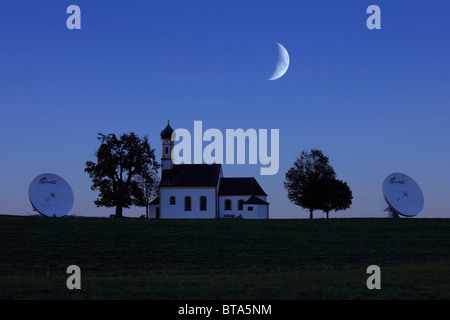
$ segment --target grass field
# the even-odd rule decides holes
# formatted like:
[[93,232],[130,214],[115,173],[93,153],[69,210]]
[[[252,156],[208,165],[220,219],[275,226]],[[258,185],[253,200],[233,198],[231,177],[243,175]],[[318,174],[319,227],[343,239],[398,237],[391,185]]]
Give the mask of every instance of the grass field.
[[[84,218],[58,218],[0,216],[0,299],[272,299],[450,299],[450,219],[383,219],[247,220],[163,220]],[[81,268],[82,290],[68,290],[66,286],[68,265],[77,265]],[[381,268],[381,290],[368,290],[366,284],[368,266],[374,264]]]

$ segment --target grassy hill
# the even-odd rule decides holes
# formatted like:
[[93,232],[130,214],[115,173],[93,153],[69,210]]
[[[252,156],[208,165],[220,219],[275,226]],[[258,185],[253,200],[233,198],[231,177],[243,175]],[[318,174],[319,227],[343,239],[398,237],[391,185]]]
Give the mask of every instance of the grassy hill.
[[[248,299],[450,299],[450,219],[385,219],[247,220],[166,220],[83,218],[54,219],[50,218],[0,216],[0,299]],[[77,265],[81,268],[82,290],[68,290],[66,286],[68,265]],[[367,290],[367,267],[374,264],[381,268],[382,290]]]

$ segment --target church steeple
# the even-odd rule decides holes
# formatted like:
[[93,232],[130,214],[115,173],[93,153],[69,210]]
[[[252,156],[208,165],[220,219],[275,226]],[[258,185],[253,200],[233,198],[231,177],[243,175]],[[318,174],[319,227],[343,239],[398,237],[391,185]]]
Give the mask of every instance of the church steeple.
[[168,119],[168,123],[164,130],[161,132],[162,148],[162,156],[161,161],[162,167],[162,171],[171,169],[173,165],[172,159],[171,158],[171,154],[173,147],[173,141],[171,140],[172,134],[174,131],[171,127]]

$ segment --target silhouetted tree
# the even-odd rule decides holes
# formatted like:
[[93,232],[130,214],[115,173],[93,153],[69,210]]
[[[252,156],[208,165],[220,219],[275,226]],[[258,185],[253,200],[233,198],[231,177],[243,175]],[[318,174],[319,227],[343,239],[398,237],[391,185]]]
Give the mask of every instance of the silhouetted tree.
[[348,209],[351,206],[353,197],[352,192],[350,188],[347,183],[340,180],[335,180],[329,182],[325,187],[326,191],[326,195],[327,201],[325,202],[323,210],[326,214],[326,218],[329,219],[329,212],[333,210],[335,211],[344,210]]
[[106,135],[99,133],[98,140],[102,141],[95,155],[97,158],[97,163],[89,161],[86,162],[85,172],[88,173],[93,182],[91,189],[100,191],[99,198],[93,202],[98,206],[116,207],[116,217],[123,217],[123,208],[128,208],[132,205],[143,206],[143,192],[136,179],[140,176],[143,177],[149,177],[153,171],[156,171],[160,166],[156,160],[154,150],[150,146],[146,135],[141,139],[133,133],[127,134],[122,134],[118,139],[114,133]]
[[294,165],[286,174],[286,178],[284,185],[288,192],[288,198],[295,204],[309,210],[310,214],[310,219],[313,219],[313,210],[324,210],[325,203],[327,202],[327,189],[330,183],[335,180],[335,173],[329,162],[328,158],[319,150],[313,149],[309,152],[303,151],[300,156],[294,163]]
[[145,206],[146,210],[146,214],[145,217],[148,218],[149,210],[149,205],[152,200],[158,196],[159,186],[160,181],[156,173],[152,171],[149,175],[139,175],[137,179],[138,185],[142,191],[142,195],[138,198],[140,206]]

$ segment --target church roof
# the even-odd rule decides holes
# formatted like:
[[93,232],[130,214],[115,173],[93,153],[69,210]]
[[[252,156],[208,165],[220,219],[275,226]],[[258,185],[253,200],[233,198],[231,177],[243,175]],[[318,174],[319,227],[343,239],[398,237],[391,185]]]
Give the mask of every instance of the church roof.
[[246,204],[263,204],[268,205],[269,203],[255,196],[251,196],[248,200],[243,203]]
[[171,127],[169,123],[168,123],[164,130],[161,133],[161,139],[170,139],[172,134],[174,130]]
[[215,187],[218,183],[221,170],[221,164],[181,164],[179,165],[173,165],[172,169],[163,171],[161,180],[160,187]]
[[256,180],[255,178],[251,177],[245,177],[241,178],[221,178],[219,188],[218,195],[252,195],[267,196],[267,195]]

